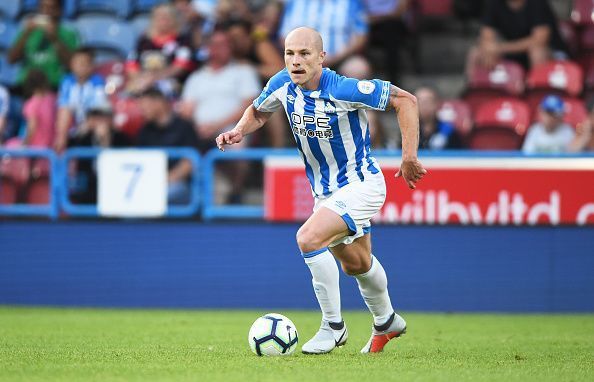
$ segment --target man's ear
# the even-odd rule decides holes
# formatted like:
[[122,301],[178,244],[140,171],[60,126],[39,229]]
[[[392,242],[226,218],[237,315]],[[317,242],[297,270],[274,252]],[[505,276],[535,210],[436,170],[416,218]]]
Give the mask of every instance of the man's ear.
[[321,51],[319,56],[320,58],[320,63],[323,63],[325,59],[326,55],[326,52],[325,51]]

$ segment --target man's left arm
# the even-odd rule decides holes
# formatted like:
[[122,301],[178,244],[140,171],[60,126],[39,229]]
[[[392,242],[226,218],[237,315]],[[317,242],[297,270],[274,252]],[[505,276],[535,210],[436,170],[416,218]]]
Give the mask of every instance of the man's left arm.
[[408,92],[391,84],[388,106],[385,110],[391,109],[395,110],[402,136],[402,162],[401,167],[395,177],[403,177],[410,189],[415,189],[415,183],[419,181],[427,172],[419,161],[417,155],[419,140],[419,122],[417,101],[416,97]]

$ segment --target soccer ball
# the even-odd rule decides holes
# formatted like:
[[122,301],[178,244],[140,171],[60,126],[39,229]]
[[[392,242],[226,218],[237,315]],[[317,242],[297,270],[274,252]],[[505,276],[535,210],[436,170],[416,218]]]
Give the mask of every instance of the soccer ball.
[[252,325],[249,332],[248,339],[249,344],[252,351],[259,356],[279,356],[290,355],[295,351],[298,341],[298,334],[295,326],[291,320],[281,314],[269,313],[257,319]]

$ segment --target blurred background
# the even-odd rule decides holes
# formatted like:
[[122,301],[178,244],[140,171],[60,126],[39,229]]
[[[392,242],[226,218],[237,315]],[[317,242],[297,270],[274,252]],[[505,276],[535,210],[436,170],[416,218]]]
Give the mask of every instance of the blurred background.
[[[390,274],[396,307],[411,310],[458,311],[594,311],[594,83],[594,2],[588,0],[5,0],[0,3],[0,304],[149,307],[315,308],[315,298],[293,237],[300,223],[310,215],[313,199],[284,113],[276,113],[262,129],[223,154],[214,149],[214,137],[232,128],[272,75],[283,68],[283,39],[290,30],[303,24],[321,31],[327,53],[325,65],[348,77],[385,79],[417,95],[421,129],[420,156],[430,173],[414,192],[392,178],[399,166],[400,135],[394,113],[369,112],[371,141],[388,181],[388,198],[373,227],[374,249]],[[363,309],[354,283],[344,280],[344,307]]]

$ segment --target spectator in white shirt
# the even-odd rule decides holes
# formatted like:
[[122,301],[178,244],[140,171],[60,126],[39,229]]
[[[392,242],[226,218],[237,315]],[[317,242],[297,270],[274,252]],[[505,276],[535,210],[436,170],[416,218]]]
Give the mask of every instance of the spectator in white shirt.
[[549,154],[579,151],[574,147],[575,131],[572,127],[563,121],[563,117],[565,113],[565,106],[563,100],[559,97],[555,95],[548,95],[541,101],[539,112],[539,121],[531,126],[526,136],[522,149],[525,154]]

